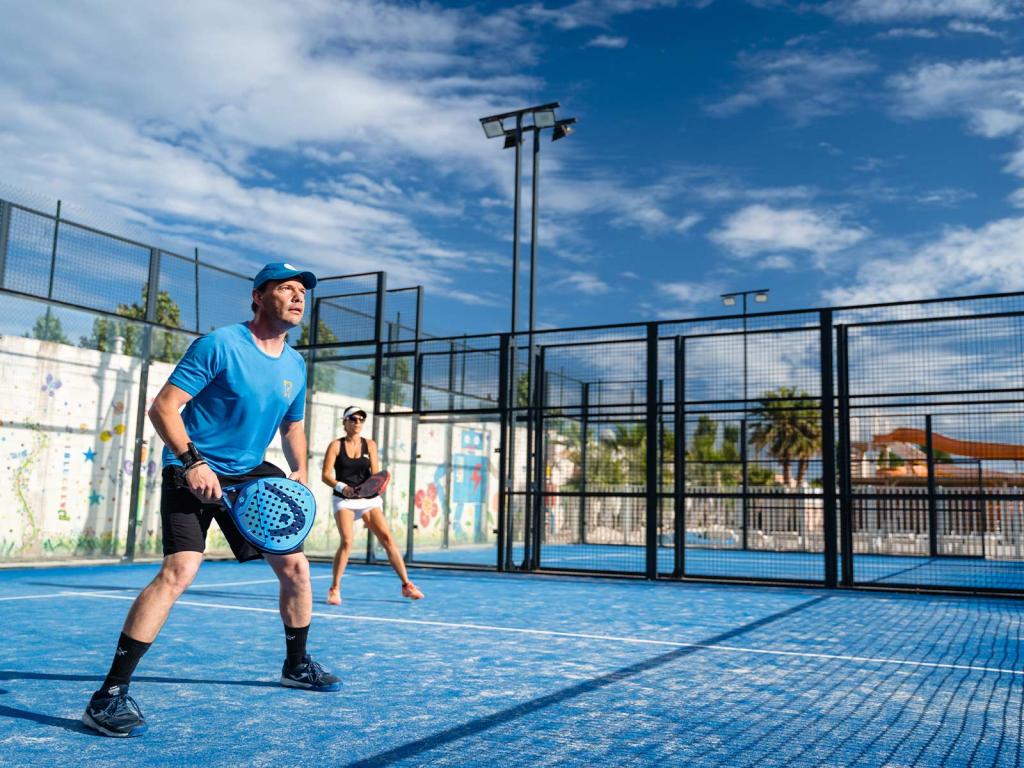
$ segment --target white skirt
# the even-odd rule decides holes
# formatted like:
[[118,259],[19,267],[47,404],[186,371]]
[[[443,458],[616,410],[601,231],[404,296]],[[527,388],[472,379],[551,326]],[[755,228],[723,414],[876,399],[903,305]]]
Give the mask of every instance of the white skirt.
[[348,498],[332,496],[334,513],[344,509],[351,510],[354,514],[354,520],[359,521],[365,513],[370,510],[383,507],[383,501],[381,495],[370,498]]

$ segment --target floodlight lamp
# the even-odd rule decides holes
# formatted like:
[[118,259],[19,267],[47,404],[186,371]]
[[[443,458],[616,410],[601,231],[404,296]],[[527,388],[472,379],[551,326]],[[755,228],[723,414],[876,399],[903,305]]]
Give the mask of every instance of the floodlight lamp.
[[570,124],[576,121],[573,118],[572,120],[562,121],[555,123],[552,135],[552,141],[556,141],[570,135],[573,131]]
[[537,128],[549,128],[555,126],[556,119],[554,109],[545,109],[533,112],[534,124]]
[[723,304],[728,307],[736,306],[736,299],[735,295],[723,295],[722,298]]
[[505,133],[505,139],[503,149],[508,149],[516,147],[516,133],[512,131]]
[[500,119],[483,119],[481,121],[483,129],[487,138],[496,138],[504,134],[504,130]]
[[754,298],[756,302],[761,303],[767,302],[768,298],[768,290],[759,291],[754,294]]

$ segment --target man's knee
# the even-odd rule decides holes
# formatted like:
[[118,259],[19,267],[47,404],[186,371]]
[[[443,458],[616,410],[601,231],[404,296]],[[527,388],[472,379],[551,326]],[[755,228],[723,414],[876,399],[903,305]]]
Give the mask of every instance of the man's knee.
[[309,566],[308,561],[304,555],[296,555],[283,558],[278,564],[276,570],[280,580],[294,585],[308,584],[310,580],[309,575]]
[[156,579],[163,587],[172,591],[179,595],[191,585],[202,561],[201,554],[198,558],[170,556],[166,558]]

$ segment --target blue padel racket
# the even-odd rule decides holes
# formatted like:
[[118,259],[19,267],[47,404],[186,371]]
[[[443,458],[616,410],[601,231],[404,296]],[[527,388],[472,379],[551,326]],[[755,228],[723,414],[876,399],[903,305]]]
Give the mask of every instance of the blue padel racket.
[[316,512],[316,502],[313,493],[304,485],[296,481],[283,478],[270,477],[257,479],[242,484],[223,488],[222,502],[229,512],[236,526],[243,537],[259,550],[271,554],[283,554],[294,550],[302,544],[312,528]]

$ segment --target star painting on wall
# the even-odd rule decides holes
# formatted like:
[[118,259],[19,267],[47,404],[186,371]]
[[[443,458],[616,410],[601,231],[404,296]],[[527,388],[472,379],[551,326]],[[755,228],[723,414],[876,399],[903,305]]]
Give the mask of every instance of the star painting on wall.
[[94,505],[98,505],[103,497],[102,495],[98,493],[95,489],[91,489],[89,496],[89,502],[90,506]]
[[84,452],[83,453],[86,461],[90,462],[94,462],[95,456],[95,451],[91,448]]

